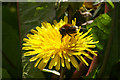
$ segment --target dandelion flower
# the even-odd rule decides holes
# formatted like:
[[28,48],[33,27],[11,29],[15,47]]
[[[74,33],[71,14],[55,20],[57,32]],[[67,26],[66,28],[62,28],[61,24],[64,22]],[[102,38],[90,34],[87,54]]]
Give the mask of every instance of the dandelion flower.
[[[55,69],[58,70],[61,68],[59,67],[66,67],[67,69],[71,69],[70,62],[78,71],[79,69],[79,65],[76,59],[80,60],[80,61],[88,66],[89,65],[82,56],[83,55],[84,55],[88,58],[92,60],[93,58],[88,54],[84,51],[88,51],[92,54],[96,56],[98,55],[94,52],[98,52],[96,51],[94,51],[90,48],[94,48],[96,47],[95,44],[99,42],[98,41],[94,42],[93,39],[92,34],[88,36],[87,36],[91,29],[89,29],[86,33],[80,32],[79,33],[80,29],[75,33],[70,36],[69,35],[65,35],[62,39],[62,36],[59,31],[59,28],[66,24],[68,24],[68,18],[65,16],[63,21],[61,18],[60,22],[54,21],[54,25],[49,24],[51,23],[45,22],[41,23],[42,26],[41,27],[37,26],[36,29],[37,30],[31,29],[31,32],[34,34],[27,34],[27,38],[25,38],[22,40],[26,43],[23,43],[22,51],[23,50],[29,50],[23,54],[25,55],[23,56],[32,56],[34,57],[30,58],[30,62],[35,61],[36,61],[35,65],[33,66],[40,68],[38,69],[42,70],[46,67],[47,63],[48,65],[49,63],[48,68],[51,69],[55,66]],[[72,25],[76,25],[76,17],[73,21],[72,19]]]

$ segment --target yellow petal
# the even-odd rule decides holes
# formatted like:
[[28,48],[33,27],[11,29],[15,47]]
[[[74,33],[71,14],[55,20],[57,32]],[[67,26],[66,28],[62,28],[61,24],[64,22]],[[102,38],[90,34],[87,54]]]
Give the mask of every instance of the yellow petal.
[[49,69],[52,69],[58,57],[58,55],[55,55],[53,59],[50,61],[49,65]]
[[54,59],[55,55],[52,55],[51,58]]
[[45,21],[41,23],[41,24],[43,28],[47,28],[48,27],[47,24],[49,22]]
[[39,33],[36,31],[37,30],[31,29],[31,32],[35,34]]
[[79,52],[72,52],[68,54],[75,55],[81,55],[83,53]]
[[36,60],[44,54],[38,54],[38,55],[31,58],[28,60],[31,62]]
[[47,68],[52,69],[54,65],[55,59],[54,58],[50,61],[49,66],[49,67]]
[[56,70],[59,70],[60,68],[60,57],[58,57],[57,65],[56,66]]
[[86,61],[82,56],[80,56],[81,59],[88,67],[89,65]]
[[38,68],[38,69],[43,70],[47,64],[46,62],[45,64],[43,60],[39,63]]
[[62,51],[58,52],[58,54],[62,59],[62,52],[60,52]]
[[97,46],[93,45],[85,45],[86,47],[91,48],[95,48]]
[[23,39],[24,42],[28,42],[30,40],[26,38]]
[[55,26],[57,23],[57,21],[55,20],[53,22]]
[[52,25],[49,23],[47,23],[48,31],[51,27],[52,30]]
[[69,17],[65,16],[64,17],[65,24],[68,24],[68,18]]
[[86,36],[92,29],[91,27],[87,32],[80,36],[80,39]]
[[67,54],[64,54],[64,58],[68,60],[70,63],[70,59]]
[[22,47],[22,50],[33,50],[33,48],[31,47]]
[[56,66],[58,62],[58,57],[60,56],[56,55],[54,66]]
[[82,54],[86,56],[88,58],[92,60],[94,59],[87,53],[83,51],[82,50]]
[[87,44],[95,44],[99,42],[100,41],[95,41],[97,42],[84,42]]
[[82,56],[76,56],[82,63],[87,65],[88,67],[89,65],[86,61]]
[[75,58],[72,56],[69,57],[72,64],[78,71],[79,69],[79,65]]
[[70,64],[66,58],[65,61],[67,69],[69,69],[70,71],[71,67]]
[[51,56],[47,56],[43,61],[45,62],[43,63],[47,63],[49,60]]
[[64,64],[64,58],[61,58],[61,63],[62,67],[66,66]]
[[63,55],[64,59],[67,59],[64,53]]
[[58,59],[58,55],[54,55],[56,56],[50,61],[49,65],[49,69],[52,69],[54,65],[58,64],[57,63],[56,60]]
[[29,56],[37,54],[40,54],[35,52],[35,51],[27,51],[29,52],[25,52],[24,55],[25,56]]
[[76,19],[75,17],[73,21],[72,19],[72,23],[75,27],[76,23]]
[[32,34],[27,34],[27,36],[28,38],[32,36]]
[[39,58],[35,64],[34,67],[36,67],[42,58]]
[[24,43],[21,45],[27,46],[31,46],[31,44],[29,43]]
[[92,54],[96,56],[97,56],[97,53],[94,53],[97,51],[93,51],[90,49],[85,49],[88,51]]
[[38,26],[36,27],[37,31],[41,31],[41,28]]

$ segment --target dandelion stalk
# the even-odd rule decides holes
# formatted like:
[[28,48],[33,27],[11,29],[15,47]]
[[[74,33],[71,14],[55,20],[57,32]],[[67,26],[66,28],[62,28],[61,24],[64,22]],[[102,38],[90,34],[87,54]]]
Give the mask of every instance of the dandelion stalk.
[[61,67],[60,75],[59,80],[64,80],[64,77],[66,69],[65,67]]

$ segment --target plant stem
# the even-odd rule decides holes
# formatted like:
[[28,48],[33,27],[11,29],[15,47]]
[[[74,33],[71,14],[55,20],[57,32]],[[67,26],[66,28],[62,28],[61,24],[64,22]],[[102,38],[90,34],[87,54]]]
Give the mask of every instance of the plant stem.
[[59,80],[64,80],[65,68],[66,67],[61,67],[60,75]]
[[72,17],[73,9],[70,4],[68,7],[68,23],[71,24]]
[[[19,6],[19,2],[17,2],[17,11],[18,21],[19,33],[19,37],[20,45],[20,49],[22,49],[22,44],[21,46],[22,42],[21,39],[22,41],[21,36],[21,30],[20,17]],[[19,0],[17,0],[17,1],[18,1]]]

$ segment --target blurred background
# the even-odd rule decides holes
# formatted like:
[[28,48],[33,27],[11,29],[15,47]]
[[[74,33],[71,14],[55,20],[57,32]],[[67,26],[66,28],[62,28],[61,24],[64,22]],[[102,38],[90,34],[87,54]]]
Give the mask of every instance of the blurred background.
[[[34,66],[34,62],[30,63],[29,61],[29,57],[24,57],[23,54],[24,51],[21,51],[22,43],[22,39],[27,36],[25,35],[30,32],[30,29],[34,29],[37,26],[41,26],[40,22],[46,21],[50,22],[52,24],[55,19],[58,21],[63,18],[64,15],[68,15],[69,19],[69,21],[75,18],[76,16],[77,20],[77,24],[75,25],[81,26],[87,29],[91,28],[92,27],[93,28],[93,32],[96,36],[93,36],[95,40],[99,40],[101,42],[97,45],[97,48],[99,56],[94,58],[93,62],[90,61],[91,65],[88,67],[86,67],[82,65],[81,69],[82,70],[75,73],[76,70],[72,67],[72,70],[67,70],[65,74],[65,78],[68,79],[74,79],[72,78],[79,79],[83,79],[90,78],[97,79],[95,78],[111,79],[120,80],[120,76],[119,78],[120,72],[120,47],[119,43],[120,40],[119,35],[120,29],[119,25],[120,21],[120,2],[116,2],[112,3],[113,2],[100,3],[102,6],[99,7],[99,9],[95,9],[95,6],[90,7],[88,3],[86,7],[87,8],[93,8],[94,10],[94,12],[91,12],[93,17],[88,19],[84,18],[82,14],[80,14],[80,9],[83,5],[83,2],[64,2],[66,3],[60,2],[3,2],[2,5],[2,79],[19,78],[19,79],[26,78],[38,78],[47,80],[48,79],[55,79],[59,77],[59,76],[52,73],[51,72],[41,71],[36,68],[32,67]],[[87,25],[81,25],[86,22],[90,20],[94,20],[92,21],[94,22]],[[106,13],[108,14],[103,14]],[[85,31],[87,30],[82,30]]]

